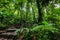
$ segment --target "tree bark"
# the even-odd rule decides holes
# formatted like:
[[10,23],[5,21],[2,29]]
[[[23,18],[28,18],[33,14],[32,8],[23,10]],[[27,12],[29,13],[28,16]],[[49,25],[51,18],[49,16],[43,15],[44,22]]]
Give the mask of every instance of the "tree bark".
[[42,7],[41,9],[40,1],[38,0],[36,0],[36,2],[38,10],[38,23],[41,23],[43,19],[42,16],[43,15],[41,11]]

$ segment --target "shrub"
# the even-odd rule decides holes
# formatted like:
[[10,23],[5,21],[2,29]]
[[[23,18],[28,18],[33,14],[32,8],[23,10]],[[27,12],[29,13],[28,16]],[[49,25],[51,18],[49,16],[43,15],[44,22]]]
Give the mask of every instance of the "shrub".
[[6,29],[7,27],[7,25],[5,24],[0,24],[0,29]]

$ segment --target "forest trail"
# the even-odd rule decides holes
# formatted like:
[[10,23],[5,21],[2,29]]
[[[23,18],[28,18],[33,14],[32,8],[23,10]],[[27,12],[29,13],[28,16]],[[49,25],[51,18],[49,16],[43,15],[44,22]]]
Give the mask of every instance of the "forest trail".
[[16,35],[15,32],[17,29],[15,28],[10,28],[3,30],[1,28],[0,33],[0,40],[13,40],[15,35]]

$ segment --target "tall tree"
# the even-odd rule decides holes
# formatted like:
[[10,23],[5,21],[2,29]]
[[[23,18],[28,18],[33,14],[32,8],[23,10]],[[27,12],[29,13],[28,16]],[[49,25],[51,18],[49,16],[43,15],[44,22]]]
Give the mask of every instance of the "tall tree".
[[45,7],[50,3],[48,2],[52,0],[36,0],[36,2],[38,10],[38,23],[40,23],[44,20],[43,19],[42,7]]
[[38,10],[38,22],[42,22],[43,18],[42,17],[43,13],[42,15],[41,9],[40,0],[36,0],[36,2]]

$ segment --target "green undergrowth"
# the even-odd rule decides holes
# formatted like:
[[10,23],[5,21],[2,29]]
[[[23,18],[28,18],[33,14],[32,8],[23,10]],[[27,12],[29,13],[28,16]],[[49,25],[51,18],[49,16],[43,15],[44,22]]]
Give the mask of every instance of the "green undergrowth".
[[0,31],[2,29],[6,29],[7,28],[6,24],[0,24]]
[[[38,40],[59,40],[60,38],[60,34],[59,30],[55,28],[51,25],[38,25],[40,26],[36,26],[30,29],[28,28],[23,28],[16,30],[16,32],[14,33],[16,33],[18,38],[21,36],[23,36],[24,40],[35,40],[33,39]],[[59,39],[58,37],[59,35]],[[35,37],[35,38],[34,39],[34,37]]]

